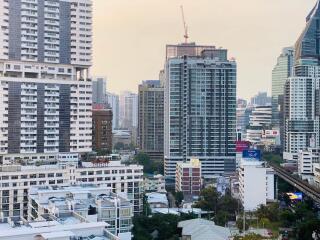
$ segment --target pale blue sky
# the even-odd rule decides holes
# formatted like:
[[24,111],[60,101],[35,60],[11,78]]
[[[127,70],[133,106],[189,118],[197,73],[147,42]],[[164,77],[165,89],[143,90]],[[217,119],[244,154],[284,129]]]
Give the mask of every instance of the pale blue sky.
[[238,65],[238,96],[249,98],[258,91],[271,89],[271,71],[282,48],[288,46],[293,45],[305,25],[305,18],[316,2],[316,0],[93,0],[94,6],[94,49],[93,74],[108,77],[108,89],[115,93],[125,90],[137,91],[137,86],[142,80],[151,79],[157,79],[159,71],[164,65],[165,45],[169,43],[173,44],[183,42],[183,29],[180,10],[180,4],[184,5],[186,18],[189,28],[190,40],[200,44],[211,44],[229,49],[229,57],[236,57]]

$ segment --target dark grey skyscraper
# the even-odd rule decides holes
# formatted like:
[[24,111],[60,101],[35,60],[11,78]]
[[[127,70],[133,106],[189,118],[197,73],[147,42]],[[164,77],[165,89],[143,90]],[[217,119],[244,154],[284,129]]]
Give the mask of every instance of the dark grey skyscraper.
[[295,45],[295,61],[299,63],[302,59],[304,63],[316,62],[315,61],[319,64],[320,56],[320,37],[319,33],[320,29],[320,3],[318,0],[315,6],[307,17],[306,20],[306,26],[303,31]]
[[[236,62],[227,59],[227,50],[223,49],[217,49],[213,46],[205,47],[202,48],[190,43],[188,54],[183,54],[169,55],[167,46],[167,60],[165,66],[165,93],[164,122],[165,136],[164,141],[165,175],[169,178],[175,178],[176,163],[195,158],[200,160],[202,164],[202,175],[205,177],[211,177],[214,175],[221,175],[235,171],[235,151],[236,129]],[[175,49],[175,53],[180,52],[177,50],[186,48],[186,44],[178,45],[173,48],[171,44],[169,47]]]
[[284,159],[291,161],[296,161],[298,157],[298,152],[311,146],[316,147],[320,147],[320,132],[319,128],[320,124],[320,106],[319,102],[320,96],[320,41],[320,1],[317,1],[316,5],[309,14],[306,19],[306,25],[301,35],[295,45],[295,61],[291,77],[289,77],[285,85],[284,104],[285,129],[284,144]]
[[146,81],[139,85],[138,102],[138,140],[140,149],[149,155],[152,160],[159,161],[163,161],[163,155],[164,115],[164,88],[160,85],[160,81],[156,80],[150,80]]
[[94,104],[107,104],[107,100],[106,91],[107,85],[106,78],[102,77],[95,77],[92,82],[92,100]]

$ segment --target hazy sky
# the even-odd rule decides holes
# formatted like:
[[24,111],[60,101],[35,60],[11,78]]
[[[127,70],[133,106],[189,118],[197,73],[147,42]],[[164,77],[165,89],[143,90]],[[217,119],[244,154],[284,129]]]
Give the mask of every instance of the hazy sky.
[[138,85],[142,80],[153,79],[158,79],[159,70],[163,68],[166,44],[175,44],[183,41],[183,28],[180,10],[180,4],[184,5],[186,20],[189,26],[190,41],[194,41],[199,44],[212,44],[218,47],[223,47],[229,49],[229,57],[235,57],[238,64],[238,97],[250,98],[259,91],[271,90],[271,71],[282,48],[288,46],[293,45],[305,26],[305,18],[315,4],[317,0],[93,0],[94,6],[94,33],[93,75],[106,76],[108,80],[107,85],[108,91],[119,93],[124,90],[129,90],[137,92]]

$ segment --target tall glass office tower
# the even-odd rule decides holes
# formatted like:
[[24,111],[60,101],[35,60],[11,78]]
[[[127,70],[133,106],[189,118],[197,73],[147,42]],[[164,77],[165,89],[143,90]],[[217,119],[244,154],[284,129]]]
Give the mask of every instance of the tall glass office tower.
[[320,34],[320,1],[318,1],[315,6],[307,17],[306,21],[306,26],[295,45],[295,63],[292,77],[289,77],[285,85],[284,104],[285,129],[284,146],[284,159],[291,161],[296,161],[299,150],[302,150],[310,146],[315,147],[320,147],[320,61]]
[[279,102],[281,98],[278,98],[284,94],[284,86],[286,81],[291,75],[294,59],[294,48],[292,47],[288,47],[283,49],[272,72],[272,121],[273,125],[278,126],[279,126],[280,117],[279,114]]
[[165,89],[164,126],[164,147],[165,169],[165,177],[175,179],[176,163],[193,159],[199,159],[202,164],[202,175],[205,177],[211,177],[215,175],[223,175],[235,171],[235,151],[236,129],[236,62],[227,60],[227,50],[223,49],[216,49],[214,46],[199,48],[194,44],[190,44],[189,49],[182,54],[179,54],[179,48],[186,49],[186,44],[181,45],[176,45],[176,55],[170,55],[165,64],[165,81],[164,85]]

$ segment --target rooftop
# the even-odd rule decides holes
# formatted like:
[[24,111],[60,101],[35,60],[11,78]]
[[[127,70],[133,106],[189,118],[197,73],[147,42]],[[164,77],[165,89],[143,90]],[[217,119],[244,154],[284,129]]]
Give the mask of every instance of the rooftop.
[[22,225],[20,220],[20,223],[16,222],[0,223],[0,239],[17,239],[15,238],[30,240],[35,238],[36,236],[40,236],[45,239],[71,237],[83,237],[83,240],[95,237],[102,240],[116,240],[117,238],[110,233],[105,230],[108,224],[104,222],[89,222],[83,223],[66,222],[50,221],[30,222],[32,223],[24,222]]
[[191,236],[191,239],[200,240],[228,240],[230,236],[231,238],[231,234],[230,229],[215,225],[215,223],[214,222],[203,219],[198,218],[196,219],[195,219],[179,222],[178,227],[183,229],[182,230],[182,235],[185,236]]
[[155,203],[162,203],[168,205],[168,200],[166,194],[162,193],[152,192],[153,193],[148,193],[146,194],[148,203],[150,204]]

